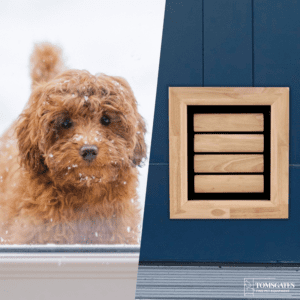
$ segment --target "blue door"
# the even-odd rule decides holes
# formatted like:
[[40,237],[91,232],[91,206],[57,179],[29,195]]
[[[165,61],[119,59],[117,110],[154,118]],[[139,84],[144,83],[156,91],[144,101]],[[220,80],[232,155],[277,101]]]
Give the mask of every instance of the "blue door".
[[[300,263],[300,258],[300,94],[300,1],[292,0],[287,1],[281,0],[197,0],[171,1],[167,0],[166,5],[156,102],[144,219],[140,258],[140,263],[164,263],[182,262],[211,263]],[[251,86],[260,87],[290,87],[290,164],[289,219],[267,220],[170,220],[169,215],[169,152],[168,129],[168,86],[216,86],[239,87]]]

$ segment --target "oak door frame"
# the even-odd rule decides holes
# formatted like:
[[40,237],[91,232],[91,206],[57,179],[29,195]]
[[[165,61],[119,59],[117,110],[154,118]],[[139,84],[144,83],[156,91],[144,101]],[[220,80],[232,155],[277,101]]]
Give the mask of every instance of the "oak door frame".
[[[170,219],[287,219],[289,215],[288,208],[289,172],[289,88],[285,87],[275,88],[247,87],[173,87],[169,87],[169,124],[170,188]],[[269,201],[257,200],[253,201],[249,200],[205,200],[197,201],[188,199],[187,174],[187,105],[271,105],[271,111],[271,196]]]

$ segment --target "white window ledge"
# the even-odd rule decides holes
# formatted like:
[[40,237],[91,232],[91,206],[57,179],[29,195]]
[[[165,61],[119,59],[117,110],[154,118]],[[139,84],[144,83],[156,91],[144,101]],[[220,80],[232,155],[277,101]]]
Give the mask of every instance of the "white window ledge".
[[67,246],[58,246],[49,245],[45,246],[4,246],[0,248],[0,278],[28,278],[37,277],[37,272],[39,278],[53,277],[58,278],[62,276],[65,278],[101,278],[114,277],[131,278],[136,277],[139,258],[139,246],[104,245],[98,246],[81,246],[77,245]]
[[47,246],[4,246],[0,248],[0,299],[28,300],[38,300],[42,299],[46,300],[59,299],[69,300],[80,299],[103,299],[108,300],[113,299],[132,300],[135,296],[135,292],[139,258],[139,247],[115,245],[87,246],[78,245],[64,246],[47,245]]

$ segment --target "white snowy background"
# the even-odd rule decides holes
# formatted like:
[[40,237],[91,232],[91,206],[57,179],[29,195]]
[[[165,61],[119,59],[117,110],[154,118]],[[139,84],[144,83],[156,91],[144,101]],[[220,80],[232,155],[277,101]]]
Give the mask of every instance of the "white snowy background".
[[[52,0],[41,1],[37,0],[13,0],[0,2],[0,135],[18,117],[26,103],[30,94],[29,59],[34,43],[46,41],[59,45],[63,50],[64,59],[68,67],[74,69],[85,69],[93,74],[101,72],[110,75],[122,76],[128,81],[132,88],[139,104],[139,111],[146,121],[148,132],[146,136],[149,156],[156,91],[164,12],[165,0]],[[144,203],[147,180],[148,162],[140,171],[140,180],[139,193],[142,207]]]

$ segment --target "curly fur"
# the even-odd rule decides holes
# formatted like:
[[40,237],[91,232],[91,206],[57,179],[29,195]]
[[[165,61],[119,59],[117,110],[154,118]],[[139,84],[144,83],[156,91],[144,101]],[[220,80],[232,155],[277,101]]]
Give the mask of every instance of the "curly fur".
[[[138,172],[137,167],[146,155],[146,146],[144,140],[145,124],[137,109],[137,102],[129,85],[124,78],[102,75],[93,76],[88,71],[70,70],[60,73],[63,68],[60,49],[49,44],[36,45],[31,61],[32,92],[26,107],[20,117],[2,137],[0,141],[0,226],[1,244],[42,244],[51,243],[64,244],[77,243],[110,244],[121,243],[134,244],[138,243],[140,218],[138,199],[136,191],[138,183]],[[80,154],[80,149],[85,145],[95,145],[100,151],[92,162],[85,161]],[[103,125],[100,120],[104,116],[110,120],[110,125]],[[67,119],[68,128],[62,126]]]

